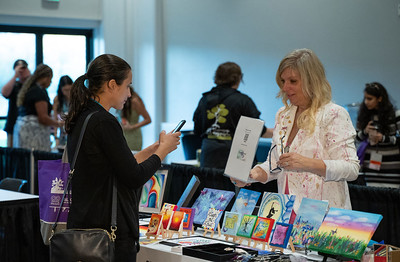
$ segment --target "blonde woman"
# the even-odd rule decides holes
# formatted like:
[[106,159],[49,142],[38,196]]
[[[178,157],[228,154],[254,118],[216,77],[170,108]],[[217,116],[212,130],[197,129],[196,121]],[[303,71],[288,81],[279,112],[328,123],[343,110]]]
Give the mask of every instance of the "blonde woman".
[[[359,163],[354,142],[356,134],[348,113],[344,108],[335,104],[331,100],[331,87],[326,78],[324,67],[316,55],[310,49],[298,49],[288,54],[281,62],[276,74],[276,81],[280,89],[278,95],[285,105],[277,113],[271,148],[266,162],[253,168],[250,175],[253,179],[265,183],[272,180],[277,179],[279,193],[296,195],[294,209],[296,213],[303,197],[321,200],[328,200],[330,207],[352,209],[348,190],[347,181],[355,180],[358,175]],[[232,181],[240,186],[246,185],[238,181]]]
[[15,128],[14,129],[14,147],[24,148],[45,151],[51,151],[50,134],[50,126],[59,127],[63,125],[63,122],[54,120],[50,115],[52,108],[47,91],[47,88],[50,86],[53,75],[52,70],[49,66],[42,64],[37,66],[35,71],[24,83],[17,96],[18,116]]

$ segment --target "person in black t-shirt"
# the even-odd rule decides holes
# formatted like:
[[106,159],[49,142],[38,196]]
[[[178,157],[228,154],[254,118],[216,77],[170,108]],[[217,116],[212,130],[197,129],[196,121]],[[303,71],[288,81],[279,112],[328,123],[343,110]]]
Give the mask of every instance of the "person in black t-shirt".
[[[237,90],[242,79],[243,75],[240,67],[235,63],[229,61],[218,66],[215,74],[214,81],[217,86],[211,89],[211,91],[204,93],[193,116],[194,126],[194,133],[202,137],[202,143],[200,159],[200,166],[224,169],[228,158],[234,134],[241,115],[259,119],[260,113],[251,98]],[[273,129],[268,129],[264,126],[262,133],[262,137],[272,137]]]
[[45,151],[51,151],[50,134],[50,126],[58,127],[63,125],[63,121],[55,121],[50,115],[52,108],[48,95],[47,90],[51,82],[53,76],[52,69],[48,66],[40,63],[37,67],[33,75],[28,78],[23,85],[17,96],[18,116],[14,130],[13,145],[15,147]]
[[13,68],[15,72],[14,76],[3,86],[1,90],[2,94],[5,98],[9,100],[7,119],[4,130],[7,134],[7,146],[12,148],[13,142],[13,132],[15,123],[18,115],[18,111],[16,102],[18,93],[22,86],[22,85],[31,74],[26,61],[21,59],[19,59],[14,62]]

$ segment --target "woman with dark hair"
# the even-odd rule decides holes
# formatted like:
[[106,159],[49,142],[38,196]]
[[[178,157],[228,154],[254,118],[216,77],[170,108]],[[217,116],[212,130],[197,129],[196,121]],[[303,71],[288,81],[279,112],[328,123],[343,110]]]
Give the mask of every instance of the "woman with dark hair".
[[[70,92],[73,82],[71,78],[67,75],[63,75],[60,79],[57,91],[57,95],[54,99],[53,106],[53,116],[56,121],[62,119],[63,115],[67,114],[69,109],[70,97]],[[56,146],[59,147],[64,148],[67,139],[66,134],[63,127],[59,127],[55,132],[56,136]]]
[[46,89],[50,86],[53,75],[52,69],[47,65],[41,64],[37,66],[35,71],[24,83],[17,96],[18,116],[15,128],[14,129],[14,147],[16,147],[46,151],[51,151],[50,134],[50,126],[59,127],[63,125],[63,121],[55,121],[50,115],[52,108],[48,94]]
[[73,160],[82,126],[87,116],[94,112],[87,125],[75,164],[75,170],[72,182],[72,199],[67,224],[67,228],[101,228],[110,231],[113,182],[115,177],[117,190],[117,225],[115,245],[116,260],[125,262],[136,261],[136,256],[139,246],[138,196],[137,192],[153,175],[161,167],[161,162],[168,153],[176,149],[179,142],[180,132],[167,134],[162,131],[157,142],[134,155],[129,148],[123,134],[121,126],[115,116],[108,112],[112,108],[121,110],[125,102],[131,97],[130,86],[132,79],[132,71],[128,63],[115,55],[105,54],[99,56],[90,63],[86,73],[76,79],[72,87],[70,108],[65,123],[65,129],[68,134],[67,151],[69,160]]
[[[151,123],[151,118],[142,100],[138,94],[134,91],[133,87],[130,87],[131,93],[131,98],[127,100],[121,112],[122,126],[126,140],[130,149],[134,151],[140,151],[142,148],[142,134],[141,127],[142,127]],[[143,116],[143,120],[139,121],[139,116]]]
[[[195,134],[201,136],[202,140],[200,163],[200,167],[210,167],[224,169],[228,159],[234,133],[241,115],[259,119],[260,113],[251,98],[237,90],[242,80],[243,76],[240,66],[232,62],[227,62],[218,66],[215,73],[214,82],[217,86],[212,88],[211,91],[204,93],[193,116]],[[264,126],[262,133],[264,137],[272,137],[272,129],[268,129]]]
[[[396,111],[391,103],[387,92],[384,86],[377,82],[367,83],[364,92],[364,100],[360,107],[357,120],[357,140],[361,142],[358,148],[358,153],[361,163],[361,172],[400,174],[400,157],[399,146],[400,140],[399,136],[400,126],[400,110]],[[400,183],[399,177],[386,176],[384,179],[380,174],[379,180],[388,183],[393,182]],[[368,180],[374,182],[373,174]]]

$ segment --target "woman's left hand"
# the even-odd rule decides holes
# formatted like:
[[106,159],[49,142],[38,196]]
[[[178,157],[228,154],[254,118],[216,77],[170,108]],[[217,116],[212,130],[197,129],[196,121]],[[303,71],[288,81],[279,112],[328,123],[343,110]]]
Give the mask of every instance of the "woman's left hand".
[[277,162],[278,166],[285,169],[285,170],[298,172],[305,171],[305,169],[308,158],[305,157],[297,153],[288,153],[282,154]]

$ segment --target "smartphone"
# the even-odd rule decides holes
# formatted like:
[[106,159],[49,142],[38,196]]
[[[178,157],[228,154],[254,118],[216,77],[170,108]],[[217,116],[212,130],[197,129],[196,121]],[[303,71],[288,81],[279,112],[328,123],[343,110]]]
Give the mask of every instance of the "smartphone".
[[183,127],[186,122],[186,120],[181,120],[178,124],[174,129],[172,132],[173,133],[180,131],[182,127]]

